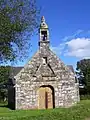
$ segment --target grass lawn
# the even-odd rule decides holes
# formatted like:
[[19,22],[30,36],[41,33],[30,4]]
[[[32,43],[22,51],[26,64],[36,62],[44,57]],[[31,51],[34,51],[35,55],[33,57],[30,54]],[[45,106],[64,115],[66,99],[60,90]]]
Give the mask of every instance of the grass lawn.
[[89,117],[90,119],[90,100],[82,100],[82,101],[75,106],[74,106],[70,108],[60,108],[56,109],[42,110],[11,110],[7,108],[2,106],[1,108],[0,106],[0,120],[90,120]]

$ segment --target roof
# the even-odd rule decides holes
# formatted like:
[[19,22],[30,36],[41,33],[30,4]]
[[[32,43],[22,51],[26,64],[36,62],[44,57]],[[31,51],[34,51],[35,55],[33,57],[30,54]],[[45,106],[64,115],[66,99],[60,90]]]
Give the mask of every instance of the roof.
[[25,68],[23,67],[11,67],[10,75],[10,79],[11,78],[15,76],[19,73],[22,68]]
[[72,65],[67,65],[67,66],[74,74],[74,69]]
[[9,85],[15,85],[15,81],[14,76],[16,76],[20,71],[23,67],[11,67],[11,69],[8,82]]

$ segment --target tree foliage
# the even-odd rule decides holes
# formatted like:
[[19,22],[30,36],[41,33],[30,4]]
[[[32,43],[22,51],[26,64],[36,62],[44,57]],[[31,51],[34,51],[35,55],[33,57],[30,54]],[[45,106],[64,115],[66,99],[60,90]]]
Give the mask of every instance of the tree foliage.
[[5,85],[9,79],[9,77],[10,67],[8,66],[4,67],[6,66],[0,66],[0,89],[4,83]]
[[83,59],[77,62],[77,75],[79,79],[80,83],[83,83],[81,84],[85,85],[86,88],[89,93],[90,93],[90,59]]
[[[0,62],[6,61],[8,60],[12,61],[13,60],[19,56],[20,56],[20,58],[25,55],[26,48],[27,48],[30,42],[30,38],[35,29],[38,27],[38,16],[39,11],[36,5],[36,4],[35,0],[0,0]],[[28,37],[29,34],[29,39]]]
[[5,97],[7,97],[7,85],[9,78],[10,71],[10,67],[8,66],[4,67],[6,66],[0,66],[0,100],[4,100]]

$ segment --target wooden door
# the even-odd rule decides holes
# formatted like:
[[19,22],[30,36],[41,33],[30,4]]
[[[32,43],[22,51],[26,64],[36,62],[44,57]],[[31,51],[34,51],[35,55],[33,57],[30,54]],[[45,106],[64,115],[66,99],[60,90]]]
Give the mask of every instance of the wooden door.
[[39,90],[39,109],[44,109],[53,108],[53,98],[52,89],[48,87],[41,87]]
[[47,97],[46,95],[47,99],[46,100],[48,101],[46,101],[48,105],[48,108],[53,108],[53,98],[52,89],[48,87],[46,87],[46,88]]
[[39,109],[45,109],[45,88],[41,87],[39,90],[39,99],[38,97],[39,101]]

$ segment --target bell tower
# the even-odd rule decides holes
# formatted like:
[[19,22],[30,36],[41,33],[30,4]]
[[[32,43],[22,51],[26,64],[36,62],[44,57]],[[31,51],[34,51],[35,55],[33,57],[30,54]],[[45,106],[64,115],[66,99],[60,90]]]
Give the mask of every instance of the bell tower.
[[44,16],[42,16],[39,30],[39,47],[42,48],[47,48],[48,50],[49,46],[49,42],[50,44],[49,37],[49,32],[48,25],[46,24]]

